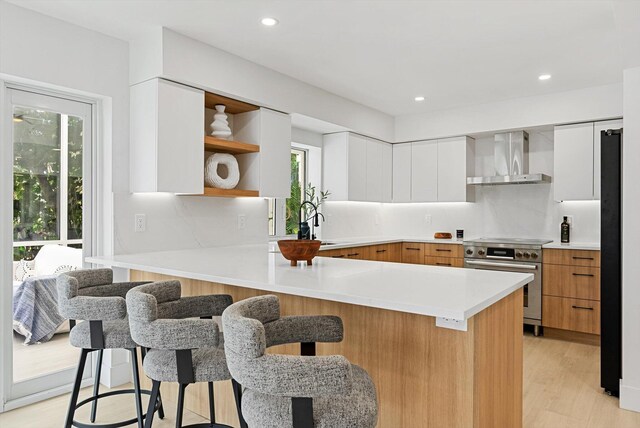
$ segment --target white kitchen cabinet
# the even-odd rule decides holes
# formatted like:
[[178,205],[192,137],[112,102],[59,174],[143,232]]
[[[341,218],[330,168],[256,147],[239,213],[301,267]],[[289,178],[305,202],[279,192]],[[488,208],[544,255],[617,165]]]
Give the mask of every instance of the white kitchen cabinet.
[[600,200],[600,161],[601,157],[600,132],[607,129],[617,129],[622,127],[622,121],[618,120],[594,122],[556,126],[554,130],[554,200],[559,201],[582,200]]
[[594,131],[594,122],[557,126],[554,130],[554,197],[556,201],[573,200],[592,200],[594,195],[594,145],[593,141]]
[[260,152],[254,154],[236,155],[242,176],[237,188],[259,189],[259,197],[284,198],[289,198],[291,191],[291,119],[289,115],[264,108],[256,110],[233,115],[233,137],[239,141],[260,145]]
[[384,143],[372,140],[366,142],[366,201],[373,201],[382,202],[382,182],[383,178],[382,173],[383,164],[382,151],[382,146]]
[[438,202],[438,140],[431,140],[412,143],[411,164],[411,202]]
[[393,153],[392,144],[384,143],[381,142],[382,158],[382,197],[381,202],[392,202],[393,174]]
[[204,91],[160,79],[153,79],[132,86],[130,90],[131,144],[131,192],[163,192],[193,194],[202,194],[204,190],[203,178],[204,174],[203,128],[204,118]]
[[331,192],[329,199],[337,201],[363,201],[382,202],[391,200],[391,180],[392,158],[390,144],[351,133],[343,132],[342,133],[328,134],[323,137],[323,189]]
[[605,131],[609,129],[619,129],[623,127],[623,124],[622,120],[611,120],[605,121],[595,122],[594,127],[594,199],[601,200],[601,131]]
[[438,147],[437,156],[438,160],[437,177],[437,198],[438,202],[468,202],[474,200],[475,192],[472,186],[468,186],[466,181],[468,176],[475,176],[475,159],[474,140],[469,137],[464,136],[438,140]]
[[412,160],[411,162],[412,152],[412,143],[393,144],[393,166],[392,170],[393,202],[411,202]]

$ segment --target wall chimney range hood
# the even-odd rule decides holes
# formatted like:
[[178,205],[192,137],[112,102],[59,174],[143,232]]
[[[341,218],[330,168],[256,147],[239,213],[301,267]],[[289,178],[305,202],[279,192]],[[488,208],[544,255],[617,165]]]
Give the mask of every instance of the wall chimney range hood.
[[472,185],[526,184],[547,183],[551,183],[551,177],[545,174],[539,173],[529,173],[529,137],[527,132],[523,131],[495,134],[494,153],[494,159],[495,175],[491,176],[475,177],[467,177],[467,184]]

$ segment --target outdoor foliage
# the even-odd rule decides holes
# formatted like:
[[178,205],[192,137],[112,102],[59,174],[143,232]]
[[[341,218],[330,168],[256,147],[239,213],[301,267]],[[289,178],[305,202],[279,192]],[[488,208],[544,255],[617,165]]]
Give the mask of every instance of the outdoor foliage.
[[[61,239],[60,227],[67,227],[68,239],[82,239],[82,119],[68,116],[68,225],[60,225],[60,202],[61,168],[61,143],[60,139],[61,115],[57,113],[17,107],[13,115],[18,119],[14,123],[13,216],[14,241],[44,241]],[[32,259],[40,248],[32,245],[31,247],[15,247],[14,252],[14,261],[23,258]]]

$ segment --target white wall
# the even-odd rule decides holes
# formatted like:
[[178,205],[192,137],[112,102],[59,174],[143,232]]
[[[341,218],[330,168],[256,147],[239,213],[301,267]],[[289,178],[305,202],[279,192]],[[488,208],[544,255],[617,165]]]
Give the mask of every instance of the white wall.
[[0,73],[21,79],[27,79],[37,83],[66,90],[71,93],[109,97],[112,109],[112,124],[106,132],[111,132],[113,156],[113,163],[118,166],[118,174],[113,175],[113,191],[128,191],[129,94],[128,83],[128,46],[126,42],[75,26],[41,14],[0,1]]
[[[388,141],[393,139],[394,120],[391,116],[326,91],[196,40],[164,28],[132,43],[132,83],[159,76],[219,93],[226,94],[281,111],[289,113],[298,113]],[[153,55],[158,53],[158,37],[161,37],[162,69],[156,69],[159,62]]]
[[626,69],[624,75],[624,118],[623,151],[623,213],[623,274],[622,278],[623,322],[623,377],[621,382],[620,401],[621,407],[631,410],[640,411],[640,270],[638,244],[640,236],[640,224],[638,216],[640,209],[640,193],[638,189],[640,177],[640,68]]
[[[486,236],[497,237],[546,238],[559,241],[559,226],[564,215],[573,215],[572,242],[600,242],[600,203],[591,201],[558,203],[553,200],[553,184],[533,184],[526,185],[488,186],[476,187],[476,203],[443,203],[377,204],[344,202],[327,204],[324,211],[330,220],[325,224],[322,235],[324,239],[355,236],[368,236],[433,237],[434,233],[439,231],[455,233],[455,229],[464,229],[466,238]],[[543,131],[530,131],[530,171],[553,175],[553,130]],[[493,137],[476,138],[476,170],[479,175],[493,175]],[[426,215],[431,216],[431,224],[426,221]]]
[[603,86],[538,96],[527,97],[492,103],[440,111],[424,114],[409,115],[397,117],[395,123],[395,141],[400,142],[463,135],[469,135],[502,130],[514,130],[546,125],[608,119],[622,117],[622,84],[614,84]]
[[321,148],[323,140],[322,134],[315,132],[294,127],[292,129],[292,142],[294,142],[307,145]]

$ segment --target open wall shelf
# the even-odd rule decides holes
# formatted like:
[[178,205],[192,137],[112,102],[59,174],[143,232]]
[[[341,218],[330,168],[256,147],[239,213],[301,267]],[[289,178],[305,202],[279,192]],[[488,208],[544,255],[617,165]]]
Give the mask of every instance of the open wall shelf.
[[256,153],[260,151],[260,146],[243,142],[219,139],[211,136],[205,136],[204,147],[206,151],[220,152],[223,153],[237,154]]
[[259,197],[259,191],[255,190],[231,189],[222,189],[209,187],[205,187],[203,196],[220,197]]
[[258,106],[234,99],[215,94],[209,92],[205,92],[205,108],[214,109],[214,106],[218,104],[222,104],[226,106],[225,113],[230,114],[236,114],[243,113],[259,109],[259,106]]

